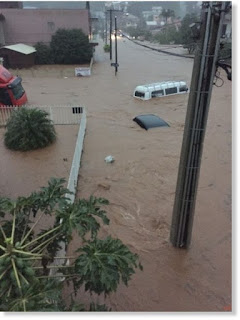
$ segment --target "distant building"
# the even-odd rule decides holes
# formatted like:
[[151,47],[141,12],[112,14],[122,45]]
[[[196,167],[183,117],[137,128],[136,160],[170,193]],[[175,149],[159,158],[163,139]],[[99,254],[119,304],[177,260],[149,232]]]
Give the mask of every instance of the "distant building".
[[157,6],[153,7],[152,6],[152,11],[153,15],[158,15],[158,16],[162,13],[162,9],[163,10],[161,6],[155,7]]
[[21,9],[23,8],[23,3],[19,1],[1,1],[0,4],[0,9],[6,8],[10,8]]
[[146,20],[147,20],[151,17],[153,16],[153,12],[151,11],[142,11],[143,18]]
[[149,28],[156,27],[158,25],[157,22],[158,21],[146,21],[146,26]]
[[69,29],[74,29],[72,28],[81,29],[87,35],[89,35],[89,26],[90,22],[89,17],[88,10],[84,9],[19,9],[0,9],[0,45],[10,45],[19,43],[23,43],[29,45],[33,45],[38,42],[42,42],[46,44],[50,43],[52,35],[60,28]]
[[180,31],[179,30],[181,26],[181,20],[179,19],[174,19],[174,21],[172,23],[166,24],[162,21],[159,26],[154,27],[154,26],[151,27],[151,31],[153,35],[154,35],[160,32],[165,32],[163,31],[170,27],[175,27],[176,31]]
[[124,27],[132,27],[136,28],[138,24],[139,20],[139,18],[131,14],[127,14],[129,15],[124,15],[121,20],[121,26]]

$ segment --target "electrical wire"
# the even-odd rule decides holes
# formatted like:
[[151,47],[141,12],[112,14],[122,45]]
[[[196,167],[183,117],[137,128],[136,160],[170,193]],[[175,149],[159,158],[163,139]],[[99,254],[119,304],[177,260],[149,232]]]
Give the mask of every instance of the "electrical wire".
[[[221,88],[224,84],[224,80],[220,77],[220,71],[217,70],[215,75],[215,79],[213,85],[214,85],[219,88],[220,86]],[[219,79],[221,82],[221,83],[219,86],[217,83]]]

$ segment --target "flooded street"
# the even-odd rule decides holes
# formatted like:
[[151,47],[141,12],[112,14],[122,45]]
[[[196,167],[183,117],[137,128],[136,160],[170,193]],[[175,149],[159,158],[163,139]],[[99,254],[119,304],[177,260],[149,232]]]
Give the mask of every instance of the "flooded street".
[[[193,60],[163,54],[138,46],[127,40],[120,39],[118,43],[119,71],[115,78],[114,68],[110,66],[109,54],[103,52],[101,40],[96,50],[96,61],[93,67],[92,76],[87,78],[69,78],[24,77],[23,84],[27,92],[30,104],[67,104],[85,105],[87,112],[87,126],[78,184],[78,197],[85,198],[92,194],[107,198],[111,204],[106,208],[111,225],[102,229],[101,236],[111,235],[120,238],[135,253],[139,254],[144,270],[136,273],[127,287],[120,285],[118,291],[106,299],[106,303],[114,311],[225,311],[231,309],[231,84],[221,72],[225,84],[220,88],[214,87],[212,96],[202,161],[191,247],[187,250],[174,249],[169,241],[169,237],[185,117],[188,98],[188,94],[177,95],[145,101],[133,98],[133,90],[137,85],[168,80],[184,80],[190,87]],[[154,114],[164,119],[171,127],[154,128],[146,131],[131,120],[139,114]],[[111,154],[116,160],[111,164],[105,163],[104,158]],[[68,251],[78,248],[78,240],[75,237]]]

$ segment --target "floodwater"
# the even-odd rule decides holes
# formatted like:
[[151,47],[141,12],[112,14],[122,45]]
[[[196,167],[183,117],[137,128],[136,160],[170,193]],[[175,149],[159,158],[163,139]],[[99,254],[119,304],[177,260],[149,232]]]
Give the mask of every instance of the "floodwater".
[[[0,127],[0,196],[14,199],[20,196],[29,196],[34,191],[38,191],[42,187],[46,186],[51,177],[58,178],[66,178],[65,187],[67,187],[68,179],[70,173],[79,127],[79,125],[59,125],[55,127],[57,137],[56,142],[44,148],[26,152],[14,151],[7,149],[4,144],[4,137],[5,129]],[[53,224],[53,220],[49,215],[38,223],[38,229],[47,228]]]
[[[145,101],[136,100],[132,95],[134,88],[140,84],[170,80],[184,80],[190,85],[193,60],[163,54],[138,46],[127,40],[119,39],[118,45],[119,69],[117,76],[114,75],[114,68],[110,66],[109,54],[103,52],[101,40],[96,50],[96,60],[90,78],[76,78],[72,77],[51,79],[46,77],[25,77],[24,83],[30,103],[51,104],[69,104],[84,105],[87,110],[87,127],[78,184],[78,197],[88,197],[92,194],[107,198],[111,204],[106,208],[111,225],[103,228],[100,235],[103,237],[109,234],[120,239],[139,255],[144,270],[136,273],[127,287],[120,285],[118,291],[105,300],[106,304],[115,311],[231,311],[231,82],[221,73],[224,83],[220,88],[214,87],[212,97],[202,160],[191,246],[188,250],[174,248],[169,241],[169,236],[183,132],[188,98],[188,94],[178,95]],[[152,113],[164,119],[171,127],[156,128],[145,131],[132,120],[136,115]],[[69,254],[79,246],[79,240],[75,237],[69,248]],[[115,163],[107,164],[103,159],[110,154],[115,158]],[[90,300],[90,295],[79,294],[79,302]],[[104,298],[100,297],[99,302],[104,303]],[[66,289],[66,299],[70,291]]]

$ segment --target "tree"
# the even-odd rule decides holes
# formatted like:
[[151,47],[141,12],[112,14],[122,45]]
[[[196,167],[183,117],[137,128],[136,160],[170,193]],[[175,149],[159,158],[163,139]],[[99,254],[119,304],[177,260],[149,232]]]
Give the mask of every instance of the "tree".
[[165,28],[164,31],[159,32],[154,36],[154,40],[160,43],[161,44],[180,43],[180,40],[179,33],[176,29],[175,26],[169,26]]
[[174,10],[168,9],[163,9],[162,13],[159,15],[165,17],[165,23],[167,23],[167,19],[170,17],[175,17],[175,13]]
[[194,15],[200,14],[201,6],[200,6],[198,1],[187,1],[189,2],[185,2],[186,9],[186,13],[189,14],[196,14]]
[[54,62],[57,64],[72,64],[85,63],[89,62],[93,54],[93,50],[89,42],[88,36],[83,33],[81,29],[70,29],[72,30],[59,29],[52,37],[50,45],[54,58]]
[[187,14],[183,19],[181,23],[181,26],[179,30],[181,39],[181,43],[185,46],[184,47],[188,49],[189,53],[193,53],[195,49],[196,45],[196,39],[194,39],[190,26],[193,22],[194,23],[198,22],[199,19],[197,15],[195,14]]
[[4,139],[5,144],[7,148],[14,150],[27,151],[45,147],[50,144],[54,142],[56,138],[56,133],[52,121],[47,118],[48,113],[42,110],[36,108],[30,109],[25,107],[21,107],[13,111],[10,118],[7,123],[6,128]]
[[40,65],[45,64],[53,64],[54,60],[52,51],[50,47],[41,42],[37,42],[39,43],[36,43],[35,48],[36,50],[35,63]]
[[[132,253],[119,239],[115,239],[109,236],[103,240],[97,237],[101,223],[108,225],[109,221],[105,211],[101,207],[109,204],[106,199],[91,196],[88,200],[80,199],[71,204],[67,198],[70,193],[64,186],[65,180],[52,178],[48,183],[48,187],[43,187],[40,191],[34,192],[27,197],[19,197],[15,200],[8,198],[0,198],[0,215],[1,219],[0,230],[0,310],[5,311],[81,311],[86,310],[84,306],[73,300],[80,286],[84,286],[86,291],[107,295],[116,290],[121,280],[126,286],[137,268],[142,268],[137,255]],[[63,243],[68,246],[74,231],[82,238],[82,243],[73,256],[61,256],[57,255]],[[70,304],[66,304],[61,297],[61,291],[65,282],[73,284],[74,290]],[[39,231],[38,224],[49,215],[55,221],[48,228]],[[100,306],[91,304],[88,310],[97,311],[107,310],[105,305]],[[64,260],[63,264],[57,266],[52,263],[57,259]],[[67,264],[70,258],[71,264]]]

